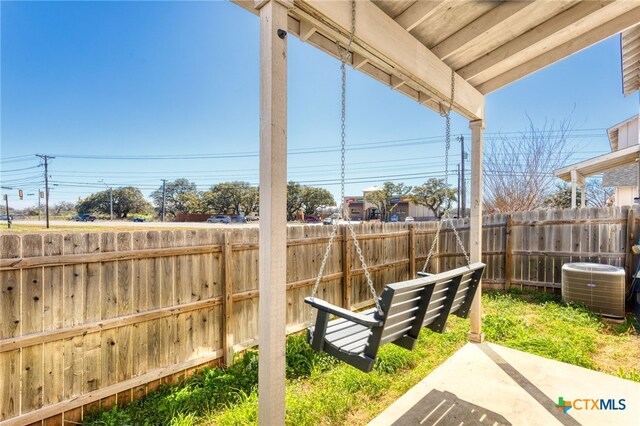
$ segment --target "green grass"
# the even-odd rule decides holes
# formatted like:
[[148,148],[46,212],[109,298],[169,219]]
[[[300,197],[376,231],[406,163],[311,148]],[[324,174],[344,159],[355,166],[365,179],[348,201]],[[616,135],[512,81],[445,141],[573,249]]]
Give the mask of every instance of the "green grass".
[[[314,425],[365,424],[465,344],[469,321],[452,317],[444,334],[423,330],[415,349],[410,352],[391,344],[381,347],[373,372],[367,374],[311,350],[301,335],[289,336],[286,350],[287,402],[286,423],[292,425]],[[640,338],[637,332],[638,324],[632,320],[619,324],[609,324],[582,307],[564,305],[554,296],[546,294],[513,292],[505,293],[490,292],[483,296],[483,330],[488,341],[560,361],[602,371],[628,379],[640,382],[640,371],[635,360],[640,359]],[[240,425],[257,424],[257,352],[249,351],[227,370],[216,368],[205,369],[183,382],[170,387],[164,387],[124,408],[117,407],[95,415],[85,421],[86,425]]]

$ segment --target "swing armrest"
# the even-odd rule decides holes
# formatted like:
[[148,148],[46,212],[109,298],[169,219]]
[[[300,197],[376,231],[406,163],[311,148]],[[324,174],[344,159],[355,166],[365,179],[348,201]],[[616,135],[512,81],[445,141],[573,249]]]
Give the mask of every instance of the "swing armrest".
[[320,299],[308,297],[306,297],[304,302],[321,311],[326,312],[348,320],[361,325],[372,328],[377,327],[382,327],[384,321],[380,320],[376,320],[373,316],[352,312],[346,309],[339,307]]

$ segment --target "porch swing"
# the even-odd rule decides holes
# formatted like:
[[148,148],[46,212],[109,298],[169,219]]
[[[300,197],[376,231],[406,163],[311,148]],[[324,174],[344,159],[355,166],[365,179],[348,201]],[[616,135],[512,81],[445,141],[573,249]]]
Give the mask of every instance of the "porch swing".
[[[379,347],[387,343],[393,343],[409,350],[414,348],[421,328],[426,327],[440,333],[444,331],[448,316],[452,313],[466,319],[485,266],[483,263],[472,263],[446,209],[438,225],[434,239],[418,278],[386,285],[378,298],[375,288],[349,215],[345,213],[345,141],[346,119],[346,63],[351,54],[350,49],[354,38],[356,21],[355,0],[351,0],[352,24],[347,47],[343,49],[337,45],[341,63],[342,84],[341,113],[341,206],[338,220],[334,220],[328,244],[310,297],[304,299],[310,306],[309,326],[307,330],[307,341],[314,350],[326,353],[365,372],[371,371],[375,363]],[[365,278],[375,307],[361,312],[353,312],[316,298],[333,242],[338,234],[339,220],[344,218],[364,272]],[[436,274],[428,274],[426,270],[434,252],[438,237],[445,222],[450,224],[467,262],[467,266]],[[446,120],[445,176],[448,176],[448,157],[450,145],[450,117],[454,96],[454,74],[452,70],[450,105],[447,109],[440,105],[440,113]],[[317,312],[314,325],[313,318],[314,307]],[[331,321],[331,315],[337,317]]]

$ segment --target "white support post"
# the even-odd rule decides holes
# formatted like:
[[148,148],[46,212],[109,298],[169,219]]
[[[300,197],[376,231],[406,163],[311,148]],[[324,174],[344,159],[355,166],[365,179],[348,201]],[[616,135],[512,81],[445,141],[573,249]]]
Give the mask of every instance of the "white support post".
[[577,208],[577,190],[579,186],[581,190],[581,208],[584,208],[586,205],[586,180],[585,176],[581,174],[578,170],[573,169],[570,173],[571,175],[571,183],[572,187],[571,200],[571,208],[573,209]]
[[[483,176],[482,164],[483,160],[483,138],[484,120],[476,120],[470,122],[472,144],[471,151],[471,179],[470,183],[471,191],[470,232],[470,236],[469,255],[472,262],[482,262],[482,216],[483,194],[482,188]],[[482,312],[481,300],[482,292],[482,282],[480,281],[479,286],[477,290],[473,301],[470,314],[470,331],[468,335],[468,339],[473,342],[480,343],[484,340],[481,324]]]
[[260,13],[260,207],[259,256],[259,344],[260,348],[259,367],[259,404],[258,423],[266,425],[284,425],[285,417],[285,349],[286,327],[286,191],[287,115],[287,32],[288,9],[292,6],[292,2],[281,0],[255,1]]

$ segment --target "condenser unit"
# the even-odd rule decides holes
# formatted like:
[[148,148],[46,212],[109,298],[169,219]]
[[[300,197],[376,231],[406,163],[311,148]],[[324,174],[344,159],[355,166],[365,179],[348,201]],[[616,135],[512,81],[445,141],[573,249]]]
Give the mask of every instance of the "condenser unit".
[[624,318],[625,314],[625,269],[610,265],[591,263],[567,263],[562,266],[562,295],[563,301],[583,304],[593,311],[607,317]]

